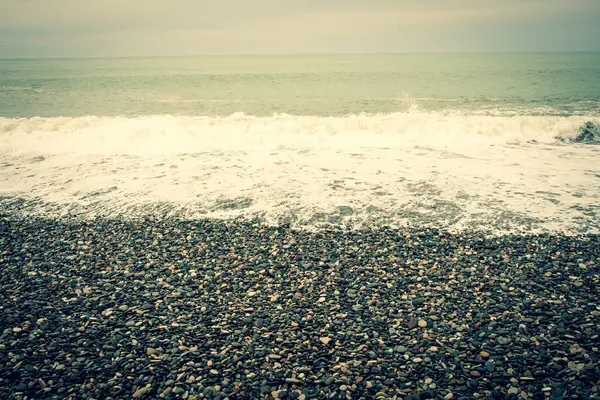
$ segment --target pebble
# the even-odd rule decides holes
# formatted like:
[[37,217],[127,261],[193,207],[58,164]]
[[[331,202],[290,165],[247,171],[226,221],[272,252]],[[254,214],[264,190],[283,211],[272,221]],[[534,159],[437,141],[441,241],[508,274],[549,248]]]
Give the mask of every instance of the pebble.
[[0,213],[0,285],[3,295],[0,335],[0,394],[23,392],[29,398],[136,398],[185,398],[190,399],[261,398],[273,393],[284,399],[351,398],[503,398],[507,393],[535,398],[545,392],[547,398],[590,398],[600,377],[597,324],[600,310],[594,287],[600,287],[598,236],[589,235],[569,236],[558,234],[489,236],[475,232],[457,234],[417,228],[348,230],[335,228],[311,231],[239,221],[122,220],[100,218],[88,221],[14,216]]
[[139,398],[143,396],[148,390],[146,387],[136,390],[133,394],[133,398]]
[[507,338],[502,336],[499,336],[497,340],[499,344],[504,345],[508,344],[511,341]]
[[15,390],[18,392],[26,391],[25,390],[29,387],[25,384],[19,384],[15,386]]
[[412,300],[412,304],[416,306],[419,306],[425,303],[424,299],[420,298],[415,298]]

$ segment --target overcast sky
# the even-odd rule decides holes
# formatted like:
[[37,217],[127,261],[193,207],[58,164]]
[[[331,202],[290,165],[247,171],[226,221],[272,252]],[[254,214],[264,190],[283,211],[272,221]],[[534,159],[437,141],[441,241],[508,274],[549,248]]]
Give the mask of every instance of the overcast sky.
[[600,0],[0,0],[0,57],[142,56],[151,55],[325,53],[563,51],[600,51]]

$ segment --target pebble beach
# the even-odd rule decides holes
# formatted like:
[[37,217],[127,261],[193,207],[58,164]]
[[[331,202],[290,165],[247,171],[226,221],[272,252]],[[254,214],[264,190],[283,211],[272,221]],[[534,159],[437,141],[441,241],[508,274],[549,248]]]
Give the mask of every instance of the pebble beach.
[[[252,400],[364,400],[479,399],[600,400],[600,52],[453,52],[431,53],[418,51],[416,23],[430,39],[443,24],[442,10],[449,11],[448,36],[431,42],[442,49],[455,32],[465,34],[472,45],[506,40],[488,16],[507,18],[505,26],[525,46],[557,34],[563,46],[570,31],[560,20],[561,15],[576,29],[589,29],[594,10],[553,1],[474,2],[465,1],[281,2],[150,2],[110,2],[97,10],[49,1],[47,7],[12,0],[23,6],[0,8],[11,29],[3,48],[34,51],[31,58],[0,59],[0,400]],[[56,22],[56,34],[71,47],[95,53],[104,44],[123,49],[125,57],[68,58],[52,52],[52,35],[33,23],[47,13]],[[229,32],[242,39],[243,55],[218,51],[200,56],[179,46],[211,43]],[[167,24],[175,36],[158,32],[149,43],[126,52],[128,35],[138,38],[137,29],[127,29],[130,19],[142,35],[147,24]],[[285,32],[304,35],[328,50],[322,54],[300,54]],[[368,54],[349,54],[317,36],[326,31],[352,46],[364,44]],[[276,40],[286,55],[252,54],[251,43]],[[133,57],[145,48],[157,50],[162,39],[175,47],[164,57]],[[396,37],[417,51],[375,54]],[[265,24],[278,8],[286,10],[276,29]],[[264,38],[243,34],[243,28],[255,25],[266,31]],[[172,19],[183,6],[193,30]],[[214,9],[221,7],[232,28],[220,27]],[[375,46],[366,45],[379,27],[387,32]],[[481,16],[482,35],[467,30]],[[286,21],[298,12],[301,30]],[[23,47],[12,43],[17,35],[26,35]],[[519,35],[519,26],[542,30]],[[242,20],[255,12],[260,18],[249,24]],[[336,29],[345,23],[356,38]],[[76,35],[68,26],[90,29]],[[103,35],[95,46],[91,32]],[[391,20],[406,15],[406,24]]]
[[81,220],[0,214],[0,399],[428,399],[600,399],[600,236],[591,234],[489,235],[475,232],[449,233],[437,230],[376,228],[352,230],[334,227],[313,231],[241,221],[154,219],[126,220],[101,218]]

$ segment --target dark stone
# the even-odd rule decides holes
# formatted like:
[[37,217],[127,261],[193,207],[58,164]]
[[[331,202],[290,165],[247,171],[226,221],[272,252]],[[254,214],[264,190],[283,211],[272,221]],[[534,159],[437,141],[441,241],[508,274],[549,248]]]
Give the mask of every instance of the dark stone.
[[420,298],[415,298],[412,300],[412,304],[416,306],[419,306],[425,303],[424,299]]
[[[0,284],[3,299],[0,341],[0,398],[13,396],[19,383],[29,398],[130,398],[137,389],[152,385],[143,398],[155,398],[167,388],[174,390],[165,399],[204,393],[205,398],[259,398],[278,390],[280,398],[296,399],[300,389],[306,398],[340,398],[343,385],[357,398],[391,397],[403,390],[406,398],[443,398],[450,389],[455,398],[505,398],[511,386],[539,395],[542,385],[552,387],[551,397],[590,398],[600,377],[597,354],[590,350],[598,343],[594,327],[598,320],[596,291],[600,246],[597,234],[566,235],[558,234],[488,236],[475,232],[457,234],[424,229],[395,229],[304,231],[281,226],[264,228],[245,222],[98,219],[89,221],[27,217],[9,214],[0,210]],[[418,391],[416,383],[430,377],[440,390]],[[435,271],[424,267],[423,260],[436,261]],[[417,329],[420,318],[429,322],[427,328]],[[320,339],[324,336],[332,339],[326,346]],[[450,341],[460,331],[461,341]]]

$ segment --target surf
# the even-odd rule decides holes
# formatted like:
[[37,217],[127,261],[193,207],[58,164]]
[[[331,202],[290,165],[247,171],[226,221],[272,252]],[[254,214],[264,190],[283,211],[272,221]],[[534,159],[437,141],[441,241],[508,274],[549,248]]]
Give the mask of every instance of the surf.
[[416,112],[380,114],[356,114],[338,117],[303,116],[287,114],[276,114],[269,116],[254,116],[240,112],[221,117],[161,115],[130,117],[104,117],[100,116],[35,118],[0,118],[0,151],[12,154],[135,154],[180,154],[211,151],[247,151],[253,149],[278,149],[287,148],[308,149],[324,147],[341,150],[372,147],[393,148],[408,148],[416,146],[426,146],[441,149],[471,149],[485,146],[533,142],[551,144],[566,142],[590,119],[582,116],[559,117],[555,116],[511,116],[471,115],[456,113]]

